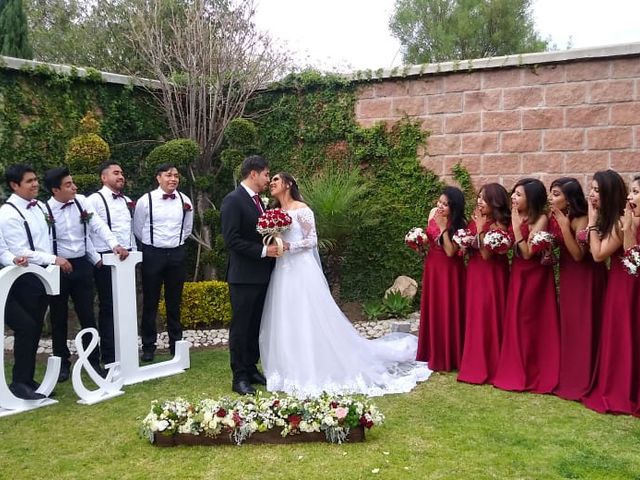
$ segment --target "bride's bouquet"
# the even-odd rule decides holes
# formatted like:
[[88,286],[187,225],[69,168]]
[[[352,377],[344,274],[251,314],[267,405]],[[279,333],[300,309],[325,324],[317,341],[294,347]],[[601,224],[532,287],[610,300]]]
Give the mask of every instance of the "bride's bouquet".
[[410,229],[406,235],[404,240],[406,245],[413,250],[424,256],[426,252],[428,244],[428,239],[422,228],[416,227]]
[[622,262],[623,266],[628,273],[633,276],[637,276],[640,272],[640,245],[635,245],[625,251],[622,258]]
[[292,223],[291,217],[283,210],[279,208],[276,208],[265,211],[259,218],[256,227],[257,232],[264,236],[263,241],[263,245],[268,245],[274,242],[278,245],[278,250],[280,256],[283,251],[283,243],[280,237],[280,235],[288,229]]
[[461,249],[477,248],[477,236],[471,233],[470,229],[458,229],[451,238]]
[[512,245],[512,241],[508,232],[502,229],[495,229],[493,230],[489,230],[485,235],[483,239],[483,246],[493,254],[506,254]]
[[540,263],[544,265],[552,265],[556,263],[556,259],[552,249],[555,247],[555,238],[551,233],[544,231],[538,231],[533,236],[531,240],[531,249],[533,254],[542,253]]

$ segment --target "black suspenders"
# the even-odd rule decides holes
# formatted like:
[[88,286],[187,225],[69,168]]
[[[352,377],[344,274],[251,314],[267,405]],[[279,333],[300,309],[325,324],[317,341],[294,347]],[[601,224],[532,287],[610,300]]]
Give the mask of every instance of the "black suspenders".
[[[20,210],[12,203],[7,201],[5,204],[9,205],[14,208],[21,218],[23,219],[28,241],[30,248],[32,251],[36,251],[34,243],[32,234],[28,223],[26,219]],[[37,207],[41,209],[38,203]]]
[[[51,209],[48,202],[44,202],[51,219],[50,228],[52,237],[53,247],[53,251],[54,255],[58,256],[57,239],[55,224],[55,220]],[[85,250],[85,254],[87,253],[86,249],[87,233],[87,223],[83,221],[84,237]],[[79,212],[81,219],[83,210],[77,198],[74,199],[75,204]],[[30,231],[28,235],[30,238]]]
[[[149,214],[150,227],[149,225],[150,240],[152,247],[154,244],[153,217],[153,213],[151,192],[148,192]],[[184,199],[181,193],[177,191],[176,192],[180,199],[182,208],[182,216],[181,227],[178,246],[182,245],[182,240],[184,228],[184,223],[186,215],[186,211],[184,207]]]

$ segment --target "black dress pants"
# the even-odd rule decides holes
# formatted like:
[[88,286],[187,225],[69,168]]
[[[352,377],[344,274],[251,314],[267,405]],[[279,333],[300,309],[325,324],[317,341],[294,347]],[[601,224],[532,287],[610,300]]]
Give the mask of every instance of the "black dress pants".
[[175,342],[182,339],[182,326],[180,320],[180,312],[183,287],[186,275],[185,254],[184,246],[173,248],[159,248],[142,244],[142,251],[143,255],[142,272],[143,302],[142,322],[141,327],[143,352],[154,352],[156,348],[157,332],[156,321],[161,291],[163,285],[167,317],[167,328],[170,344],[170,350],[172,355],[175,351]]
[[[98,329],[100,336],[100,348],[102,361],[104,365],[115,362],[114,322],[113,311],[112,277],[111,270],[111,266],[103,265],[99,267],[93,266],[93,275],[98,296],[99,303],[98,322]],[[113,253],[110,251],[103,253]]]
[[230,297],[232,310],[232,320],[230,325],[229,334],[230,362],[233,375],[233,381],[248,380],[251,375],[257,371],[256,365],[260,358],[259,347],[259,335],[262,313],[267,290],[268,284],[229,284]]
[[30,385],[34,376],[37,350],[42,330],[43,322],[47,306],[47,295],[43,284],[35,274],[27,273],[18,278],[14,283],[8,295],[5,311],[5,322],[14,332],[14,361],[12,382]]
[[[74,270],[68,274],[61,271],[60,284],[60,295],[50,296],[50,313],[52,329],[53,354],[60,357],[63,365],[69,365],[70,352],[67,346],[68,328],[68,302],[70,297],[73,302],[75,311],[82,329],[96,326],[94,310],[93,267],[86,257],[68,259]],[[99,347],[97,346],[89,356],[89,360],[92,365],[99,365],[100,355]],[[83,338],[83,345],[86,349],[91,338],[86,334]]]

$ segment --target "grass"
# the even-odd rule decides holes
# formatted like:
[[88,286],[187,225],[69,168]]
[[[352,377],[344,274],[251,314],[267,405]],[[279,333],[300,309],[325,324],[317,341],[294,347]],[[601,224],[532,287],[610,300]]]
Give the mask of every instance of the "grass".
[[487,479],[491,478],[536,479],[640,479],[640,420],[631,417],[596,414],[576,403],[549,396],[507,393],[488,386],[475,386],[458,383],[453,374],[435,374],[411,393],[378,398],[376,402],[388,418],[385,425],[367,432],[367,442],[342,445],[323,444],[156,448],[138,436],[138,423],[147,412],[151,400],[182,396],[193,399],[231,394],[227,350],[192,351],[192,368],[184,374],[125,387],[126,394],[106,402],[90,406],[78,405],[70,382],[57,386],[58,405],[0,419],[0,478],[22,479],[39,478],[66,479],[296,479],[316,478],[337,479],[379,478],[384,479]]

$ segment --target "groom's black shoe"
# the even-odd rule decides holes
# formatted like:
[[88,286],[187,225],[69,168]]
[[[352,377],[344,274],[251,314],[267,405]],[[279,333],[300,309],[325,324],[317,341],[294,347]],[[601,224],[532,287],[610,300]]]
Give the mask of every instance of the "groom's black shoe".
[[233,383],[232,386],[232,390],[237,393],[241,395],[252,395],[256,393],[256,391],[247,380],[240,380]]
[[263,385],[266,386],[267,382],[265,376],[260,372],[256,371],[256,372],[250,375],[250,383],[253,384]]

